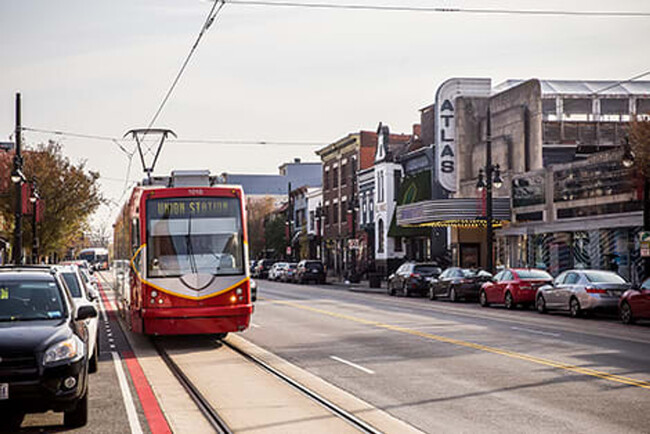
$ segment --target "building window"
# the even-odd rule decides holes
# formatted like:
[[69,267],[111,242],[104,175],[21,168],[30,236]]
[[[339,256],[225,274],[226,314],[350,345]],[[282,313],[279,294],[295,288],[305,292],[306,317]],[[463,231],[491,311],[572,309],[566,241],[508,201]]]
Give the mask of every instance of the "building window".
[[341,167],[341,186],[345,186],[347,182],[347,176],[348,174],[346,168],[347,170],[347,164],[343,164]]
[[324,225],[329,224],[330,220],[330,216],[329,211],[330,213],[330,207],[326,205],[324,208],[323,217],[324,221]]
[[379,171],[377,175],[377,185],[378,199],[378,203],[382,203],[384,200],[384,185],[383,172]]
[[315,213],[314,211],[310,211],[309,214],[309,231],[314,231],[315,229]]
[[324,171],[323,174],[323,187],[325,190],[329,188],[329,175],[330,171]]
[[556,115],[557,111],[556,106],[556,102],[555,98],[546,98],[542,99],[542,106],[543,114],[546,115]]
[[338,168],[334,168],[332,171],[332,188],[337,188],[338,186]]
[[585,98],[564,98],[563,100],[564,114],[588,114],[592,113],[592,100]]
[[401,171],[397,169],[394,173],[394,191],[393,189],[394,198],[399,194],[401,183]]
[[374,220],[374,202],[372,197],[370,197],[369,200],[369,222],[373,222]]
[[378,241],[377,246],[378,244],[378,253],[383,253],[384,251],[384,224],[382,219],[379,219],[378,224],[378,228],[377,233]]
[[402,237],[396,237],[395,240],[395,252],[401,252],[403,251],[402,244]]
[[338,204],[333,204],[332,210],[333,208],[333,213],[332,220],[333,224],[337,224],[339,220],[339,208]]

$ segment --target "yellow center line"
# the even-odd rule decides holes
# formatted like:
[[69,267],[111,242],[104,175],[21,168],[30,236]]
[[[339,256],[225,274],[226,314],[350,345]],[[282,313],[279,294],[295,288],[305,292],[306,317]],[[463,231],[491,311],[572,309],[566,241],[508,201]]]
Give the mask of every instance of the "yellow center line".
[[632,378],[556,361],[498,348],[455,339],[380,322],[365,319],[350,315],[338,313],[318,308],[302,305],[294,302],[281,300],[271,300],[267,299],[268,302],[284,305],[321,314],[328,316],[347,320],[353,322],[407,334],[454,345],[491,353],[555,368],[625,384],[650,390],[650,382],[639,380]]

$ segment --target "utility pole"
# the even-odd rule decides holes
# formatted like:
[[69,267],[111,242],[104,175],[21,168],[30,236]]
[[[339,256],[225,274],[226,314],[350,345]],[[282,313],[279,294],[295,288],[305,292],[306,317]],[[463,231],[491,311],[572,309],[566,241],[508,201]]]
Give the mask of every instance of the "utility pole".
[[37,264],[39,256],[38,255],[38,249],[37,226],[38,219],[37,217],[40,199],[39,192],[38,194],[37,180],[35,176],[32,180],[31,190],[31,194],[29,199],[32,205],[32,264]]
[[486,177],[487,181],[486,186],[486,209],[487,225],[486,229],[487,245],[487,270],[490,274],[494,272],[493,255],[493,228],[492,223],[493,215],[492,192],[492,174],[493,170],[492,163],[492,150],[491,127],[491,113],[488,100],[486,131]]
[[486,191],[486,246],[487,250],[486,269],[489,273],[494,273],[493,242],[493,204],[492,189],[494,185],[497,189],[501,187],[503,182],[500,175],[500,166],[492,164],[492,149],[491,126],[491,112],[488,104],[486,127],[486,163],[485,167],[480,169],[477,184],[477,188],[481,193],[484,188]]
[[15,138],[16,142],[13,169],[11,180],[15,183],[16,198],[15,205],[14,242],[12,251],[13,255],[13,263],[17,265],[22,263],[22,185],[24,181],[22,171],[23,162],[21,152],[22,137],[21,116],[21,94],[17,92],[15,104]]

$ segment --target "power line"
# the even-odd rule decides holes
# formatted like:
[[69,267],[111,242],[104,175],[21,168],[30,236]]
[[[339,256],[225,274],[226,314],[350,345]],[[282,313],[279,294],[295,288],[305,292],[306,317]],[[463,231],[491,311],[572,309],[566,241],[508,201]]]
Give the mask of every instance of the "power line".
[[[248,140],[236,139],[232,140],[224,139],[173,139],[167,141],[167,143],[190,144],[212,144],[230,146],[248,145],[253,146],[324,146],[330,144],[330,142],[312,141],[292,141],[270,140]],[[23,130],[43,134],[52,134],[64,137],[79,138],[83,138],[92,140],[107,141],[111,141],[119,145],[118,139],[110,136],[88,134],[56,130],[51,130],[23,127]],[[122,150],[130,156],[136,151],[130,152]]]
[[292,7],[328,9],[390,11],[413,12],[439,13],[480,14],[503,15],[572,16],[609,17],[650,17],[650,12],[632,11],[589,11],[567,10],[505,9],[458,8],[442,7],[410,6],[384,5],[329,3],[309,3],[290,1],[243,0],[242,0],[226,0],[230,4],[257,6],[284,7]]
[[644,77],[650,75],[650,70],[630,78],[626,80],[618,81],[594,92],[592,93],[597,94],[598,94],[618,86],[622,84],[632,82],[639,79]]
[[173,91],[178,83],[198,45],[205,33],[214,22],[216,20],[217,16],[225,4],[225,0],[215,0],[213,5],[195,41],[176,76],[162,101],[151,120],[147,129],[151,128],[159,116],[170,97]]
[[26,127],[22,127],[22,130],[36,133],[47,134],[52,134],[63,137],[82,138],[103,141],[110,141],[117,145],[120,150],[128,156],[131,157],[135,151],[129,151],[121,144],[117,138],[105,136],[79,133],[56,130],[49,130],[34,128]]

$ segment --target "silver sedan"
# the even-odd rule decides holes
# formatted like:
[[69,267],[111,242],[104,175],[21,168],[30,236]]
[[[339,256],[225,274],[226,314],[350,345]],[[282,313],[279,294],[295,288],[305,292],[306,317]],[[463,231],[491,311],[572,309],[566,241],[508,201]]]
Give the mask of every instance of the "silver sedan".
[[630,288],[631,284],[614,272],[598,270],[569,270],[562,273],[549,285],[545,285],[538,289],[536,296],[536,306],[539,313],[544,313],[548,310],[568,310],[573,317],[578,317],[585,313],[598,310],[609,311],[616,311],[619,299],[624,292]]

